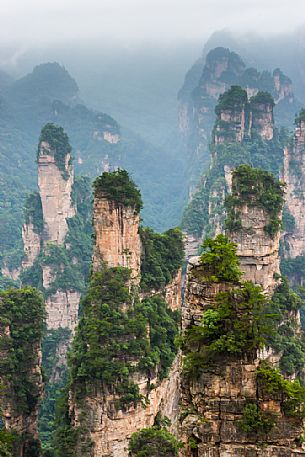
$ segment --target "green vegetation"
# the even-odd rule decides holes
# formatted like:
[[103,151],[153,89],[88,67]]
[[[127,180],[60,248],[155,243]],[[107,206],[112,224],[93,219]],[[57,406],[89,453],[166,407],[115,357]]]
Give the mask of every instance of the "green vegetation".
[[278,330],[268,337],[268,345],[278,352],[282,354],[280,360],[279,366],[282,372],[289,376],[294,374],[301,375],[305,362],[305,343],[302,337],[297,333],[298,323],[291,317],[291,312],[304,308],[304,302],[299,294],[291,289],[286,278],[282,278],[281,283],[277,288],[271,300],[269,307],[274,316],[274,325]]
[[262,104],[265,105],[265,104],[272,105],[272,107],[275,105],[274,100],[272,96],[269,92],[263,91],[259,91],[255,96],[251,97],[250,102],[250,106],[252,110],[256,105]]
[[71,423],[69,415],[68,396],[68,387],[61,392],[61,396],[58,398],[56,406],[55,431],[53,436],[53,440],[54,450],[50,450],[50,457],[71,457],[75,457],[75,447],[79,437],[80,433],[79,428],[73,427]]
[[[67,380],[67,369],[65,365],[60,366],[58,362],[58,355],[57,353],[58,347],[63,346],[68,344],[71,336],[70,331],[65,328],[60,328],[56,330],[49,330],[43,340],[42,349],[43,363],[45,383],[44,390],[44,395],[39,414],[39,432],[42,443],[44,453],[52,451],[52,434],[55,429],[55,417],[56,403],[61,394],[61,392],[65,385]],[[54,375],[54,368],[56,365],[56,377],[59,379],[50,381],[51,376]]]
[[3,430],[0,430],[0,453],[1,457],[13,457],[13,444],[16,438],[12,433],[7,432]]
[[66,180],[68,177],[66,167],[66,156],[71,153],[72,149],[69,143],[68,135],[64,132],[63,128],[59,126],[52,123],[48,123],[42,128],[39,140],[38,150],[37,155],[37,160],[41,152],[41,143],[46,142],[50,145],[51,151],[54,155],[55,162],[62,173],[62,175]]
[[[43,333],[44,323],[44,303],[41,294],[36,290],[30,287],[26,287],[22,289],[10,289],[0,294],[0,311],[2,331],[0,341],[0,350],[3,355],[0,361],[0,368],[1,374],[12,391],[16,404],[16,409],[24,414],[29,414],[37,404],[39,397],[39,393],[36,376],[31,373],[31,368],[38,363],[37,352],[39,349]],[[7,327],[11,330],[9,334],[3,331]],[[6,395],[5,388],[3,394]]]
[[251,353],[266,344],[267,338],[273,330],[272,320],[273,316],[266,313],[266,299],[263,294],[261,287],[257,286],[250,282],[245,282],[240,288],[233,288],[229,291],[219,293],[216,298],[216,304],[209,307],[204,311],[200,325],[195,325],[186,330],[185,334],[182,340],[182,348],[186,354],[184,362],[184,371],[192,377],[197,376],[220,355],[223,357],[239,357],[244,354]]
[[268,394],[273,395],[281,400],[281,409],[284,415],[305,419],[305,388],[298,379],[292,381],[283,378],[283,377],[278,370],[269,366],[266,362],[262,362],[257,370],[257,378],[261,389]]
[[240,226],[238,209],[241,205],[246,204],[250,206],[262,208],[266,211],[269,217],[269,221],[264,228],[267,234],[274,237],[281,227],[281,221],[280,216],[284,201],[284,184],[276,180],[272,174],[263,170],[253,168],[248,165],[241,165],[233,171],[232,194],[226,198],[225,204],[228,215],[226,225],[229,230],[235,230]]
[[288,207],[286,206],[284,206],[283,213],[282,217],[283,229],[285,232],[293,232],[295,228],[295,220],[294,216],[290,213]]
[[218,103],[215,109],[216,114],[219,116],[221,112],[227,110],[234,111],[241,110],[246,105],[248,100],[247,96],[247,92],[239,86],[233,85],[232,87],[219,97]]
[[[0,350],[1,354],[0,365],[1,379],[2,383],[0,397],[9,397],[16,412],[26,416],[30,415],[37,406],[40,396],[40,376],[36,369],[39,362],[39,350],[44,328],[44,319],[45,315],[44,304],[41,294],[37,290],[27,287],[22,289],[11,289],[0,293]],[[40,443],[30,435],[15,436],[0,430],[0,447],[1,455],[8,457],[19,454],[21,448],[24,449],[25,455],[35,457],[40,455]]]
[[200,261],[203,268],[203,273],[206,277],[206,281],[217,282],[238,282],[242,276],[237,255],[236,256],[237,245],[229,240],[226,236],[220,234],[214,239],[208,238],[202,243],[203,252],[200,257]]
[[295,119],[295,125],[299,125],[301,122],[305,122],[305,110],[303,107]]
[[[35,260],[33,266],[23,271],[20,276],[22,284],[27,284],[40,289],[44,294],[46,298],[58,290],[65,291],[70,290],[85,291],[85,285],[89,277],[91,261],[92,243],[92,225],[91,221],[92,213],[92,195],[90,182],[89,178],[84,177],[76,178],[72,191],[73,200],[77,208],[77,215],[67,220],[69,229],[65,239],[65,246],[59,246],[51,243],[47,244],[44,250]],[[42,283],[42,267],[47,265],[51,266],[54,274],[54,279],[47,290],[44,289]]]
[[173,457],[178,456],[178,452],[182,445],[174,436],[165,429],[157,427],[152,427],[150,428],[143,429],[138,432],[134,433],[131,437],[129,444],[129,449],[132,457]]
[[[204,231],[205,236],[213,236],[215,228],[209,224],[213,219],[215,213],[224,221],[223,193],[228,194],[228,188],[225,179],[224,166],[235,168],[247,164],[253,167],[260,168],[267,170],[278,177],[278,171],[282,165],[282,155],[283,145],[287,138],[285,132],[276,133],[272,141],[264,141],[260,138],[256,138],[239,143],[226,143],[211,146],[211,154],[214,156],[213,165],[204,177],[202,177],[197,190],[194,194],[191,201],[186,207],[183,214],[182,223],[182,227],[190,233],[200,237]],[[217,194],[218,202],[213,202],[213,194]],[[209,206],[210,202],[213,204],[212,215]]]
[[305,256],[300,255],[294,258],[286,259],[282,258],[281,261],[281,270],[282,274],[288,277],[294,284],[298,285],[302,285],[304,276],[305,276]]
[[41,234],[43,230],[43,219],[42,206],[39,192],[32,192],[28,197],[25,203],[25,211],[24,209],[25,217],[25,221],[27,224],[32,223],[34,232],[38,234]]
[[[71,371],[71,381],[79,392],[80,397],[86,379],[92,383],[99,382],[118,395],[120,408],[132,403],[137,403],[143,400],[139,393],[138,386],[129,380],[130,374],[136,371],[145,372],[149,380],[155,372],[162,379],[166,374],[174,358],[176,350],[174,343],[178,330],[178,315],[167,308],[166,303],[158,296],[148,298],[139,303],[130,294],[127,283],[131,273],[127,268],[117,267],[115,268],[105,268],[100,272],[93,275],[87,294],[81,304],[81,316],[77,332],[69,359],[69,364]],[[147,338],[147,325],[151,329]]]
[[93,184],[96,196],[101,195],[114,202],[126,206],[133,207],[138,214],[143,206],[140,191],[129,176],[127,170],[119,170],[112,172],[105,172],[95,180]]
[[184,256],[182,233],[179,229],[171,229],[162,234],[157,233],[149,228],[140,228],[140,234],[142,246],[141,267],[141,288],[145,291],[153,289],[158,290],[170,282],[177,273],[182,264]]
[[256,434],[260,436],[268,434],[274,426],[276,422],[276,416],[270,412],[266,411],[261,411],[256,403],[248,403],[245,407],[243,413],[242,419],[237,423],[243,431],[248,434]]

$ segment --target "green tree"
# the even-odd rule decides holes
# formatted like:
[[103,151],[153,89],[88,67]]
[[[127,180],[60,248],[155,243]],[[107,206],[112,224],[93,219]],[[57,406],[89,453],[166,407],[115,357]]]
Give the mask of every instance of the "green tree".
[[220,234],[214,239],[208,238],[202,243],[203,252],[200,258],[201,263],[207,273],[208,280],[215,282],[220,282],[224,281],[233,282],[238,282],[242,276],[237,255],[236,256],[237,245],[229,240],[225,235]]
[[129,444],[129,448],[132,457],[173,457],[178,456],[178,451],[182,446],[173,435],[166,430],[161,428],[155,427],[143,429],[138,432],[134,433],[131,437]]

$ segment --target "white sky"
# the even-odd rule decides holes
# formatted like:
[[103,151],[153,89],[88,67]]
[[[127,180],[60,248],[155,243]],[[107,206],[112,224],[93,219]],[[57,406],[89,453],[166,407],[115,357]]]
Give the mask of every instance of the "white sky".
[[264,34],[290,32],[305,23],[305,0],[117,0],[0,0],[0,39],[2,44],[36,45],[58,43],[66,41],[106,38],[106,39],[133,42],[149,40],[174,40],[183,38],[184,40],[205,39],[215,30],[225,28],[244,31],[256,31]]

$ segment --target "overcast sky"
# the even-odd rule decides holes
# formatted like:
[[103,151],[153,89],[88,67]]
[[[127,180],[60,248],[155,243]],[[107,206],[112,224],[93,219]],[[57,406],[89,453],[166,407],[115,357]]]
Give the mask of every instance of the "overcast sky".
[[113,40],[125,40],[129,42],[148,40],[174,40],[182,38],[186,40],[198,39],[203,40],[209,36],[214,30],[225,28],[244,31],[249,30],[261,33],[288,32],[293,30],[305,23],[305,0],[116,0],[0,0],[0,39],[3,45],[10,43],[28,45],[60,42],[65,40],[105,38]]

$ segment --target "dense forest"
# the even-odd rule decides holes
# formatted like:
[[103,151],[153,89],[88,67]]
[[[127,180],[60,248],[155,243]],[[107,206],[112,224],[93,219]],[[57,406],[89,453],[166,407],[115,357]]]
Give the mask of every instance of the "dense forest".
[[[305,289],[305,115],[301,71],[287,64],[287,56],[267,60],[273,48],[272,39],[263,56],[258,56],[255,40],[247,45],[225,32],[213,35],[206,44],[200,58],[186,71],[174,104],[171,89],[158,108],[169,70],[164,69],[164,79],[142,102],[143,118],[128,113],[133,95],[124,106],[106,96],[107,113],[98,110],[105,87],[90,106],[95,90],[87,87],[86,102],[77,82],[62,64],[54,62],[36,64],[31,72],[16,78],[0,72],[0,362],[0,457],[222,457],[229,456],[280,457],[305,455],[304,434],[305,402]],[[157,70],[145,82],[147,92]],[[142,104],[138,90],[134,104]],[[173,119],[173,105],[178,117]]]

